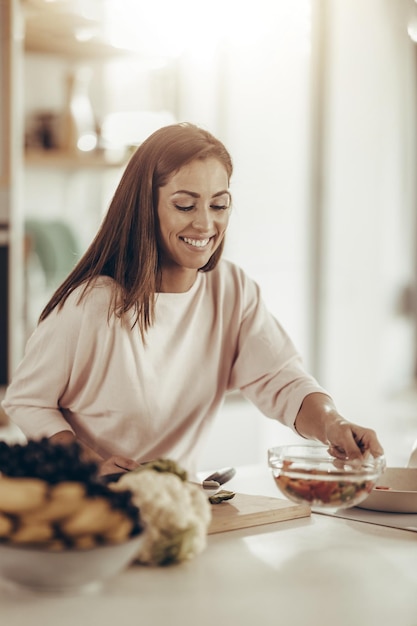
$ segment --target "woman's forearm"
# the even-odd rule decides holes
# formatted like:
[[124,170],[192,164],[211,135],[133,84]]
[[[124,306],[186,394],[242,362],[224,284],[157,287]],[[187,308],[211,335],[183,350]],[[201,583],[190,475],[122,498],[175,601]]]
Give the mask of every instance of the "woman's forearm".
[[78,442],[81,447],[83,460],[88,461],[92,461],[96,463],[98,467],[98,474],[103,475],[123,472],[136,469],[139,465],[139,463],[129,458],[118,455],[112,455],[105,459],[104,459],[88,446],[78,440],[74,433],[68,430],[64,430],[57,433],[48,439],[53,443],[65,445],[70,444],[75,441]]
[[53,443],[65,445],[69,444],[75,441],[79,444],[82,450],[83,458],[88,461],[93,461],[99,464],[103,462],[103,458],[98,455],[95,451],[78,440],[72,431],[68,430],[64,430],[57,433],[48,439]]
[[334,423],[344,421],[338,412],[332,399],[324,393],[310,393],[305,397],[297,415],[295,422],[295,427],[298,433],[305,438],[319,441],[323,443],[328,443],[328,431],[330,423]]

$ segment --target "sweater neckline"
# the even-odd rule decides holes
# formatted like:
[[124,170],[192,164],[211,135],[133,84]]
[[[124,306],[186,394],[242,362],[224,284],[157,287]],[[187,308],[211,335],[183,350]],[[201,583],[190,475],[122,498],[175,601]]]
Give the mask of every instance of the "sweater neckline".
[[191,287],[187,291],[183,292],[157,292],[155,296],[159,299],[186,299],[197,291],[201,283],[202,279],[202,272],[198,272],[195,280]]

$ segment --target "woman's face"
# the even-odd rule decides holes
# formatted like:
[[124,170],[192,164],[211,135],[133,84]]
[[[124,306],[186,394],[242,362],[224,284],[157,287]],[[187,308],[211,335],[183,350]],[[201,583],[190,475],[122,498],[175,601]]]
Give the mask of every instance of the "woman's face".
[[214,158],[209,158],[202,160],[195,160],[178,170],[159,191],[158,205],[159,231],[163,281],[169,271],[178,274],[188,270],[195,272],[207,263],[222,241],[229,221],[231,198],[228,188],[228,176],[225,168],[220,161]]

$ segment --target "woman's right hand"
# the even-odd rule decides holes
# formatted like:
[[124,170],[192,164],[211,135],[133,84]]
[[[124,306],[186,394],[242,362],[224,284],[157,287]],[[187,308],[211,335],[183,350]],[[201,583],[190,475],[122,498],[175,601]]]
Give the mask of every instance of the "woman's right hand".
[[112,456],[107,459],[100,462],[99,465],[99,475],[102,476],[118,473],[125,471],[130,471],[136,469],[140,464],[133,460],[129,458],[120,456]]
[[106,459],[101,457],[94,451],[83,443],[79,442],[73,432],[69,431],[61,431],[50,437],[50,441],[59,444],[69,444],[77,440],[82,450],[83,458],[87,461],[93,461],[98,465],[100,477],[101,476],[118,473],[135,469],[140,465],[135,461],[126,457],[114,455]]

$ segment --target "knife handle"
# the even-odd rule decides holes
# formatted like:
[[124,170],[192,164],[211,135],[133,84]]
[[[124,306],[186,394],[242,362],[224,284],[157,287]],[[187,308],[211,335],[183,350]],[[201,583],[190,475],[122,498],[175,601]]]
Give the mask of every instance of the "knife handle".
[[234,477],[236,473],[236,469],[232,467],[227,467],[217,470],[205,478],[204,482],[209,481],[215,481],[221,485],[229,481]]

